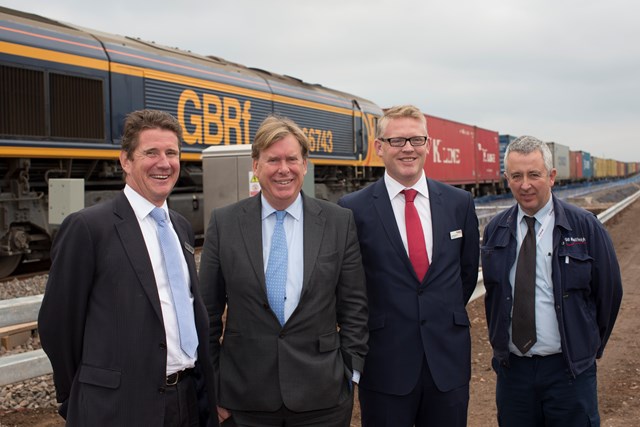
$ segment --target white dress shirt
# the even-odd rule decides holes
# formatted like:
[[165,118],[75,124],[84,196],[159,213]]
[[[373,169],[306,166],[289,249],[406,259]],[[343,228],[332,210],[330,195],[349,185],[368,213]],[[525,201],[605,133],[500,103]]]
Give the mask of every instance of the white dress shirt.
[[[167,347],[167,375],[195,366],[196,358],[189,358],[181,349],[177,319],[167,275],[158,238],[156,221],[150,216],[150,212],[156,207],[126,184],[124,192],[134,211],[144,238],[151,262],[161,304]],[[182,268],[186,283],[191,283],[186,259],[181,259]],[[184,242],[179,242],[178,237],[170,221],[168,209],[166,201],[162,207],[166,211],[167,219],[171,226],[175,239],[181,248]],[[189,295],[192,305],[194,296]]]
[[396,221],[401,237],[403,243],[408,256],[408,245],[405,218],[405,197],[402,191],[406,189],[415,189],[417,193],[414,203],[419,215],[425,240],[426,248],[429,260],[431,261],[433,248],[433,237],[428,187],[424,170],[420,179],[411,187],[405,187],[386,173],[385,171],[384,180],[390,199]]

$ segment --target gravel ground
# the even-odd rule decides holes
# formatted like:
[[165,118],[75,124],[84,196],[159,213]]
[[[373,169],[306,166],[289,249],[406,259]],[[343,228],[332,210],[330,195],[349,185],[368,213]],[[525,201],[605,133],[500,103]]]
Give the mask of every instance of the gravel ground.
[[[56,403],[52,375],[47,375],[22,382],[9,385],[0,388],[0,416],[4,411],[43,408],[57,408]],[[47,275],[42,275],[22,280],[14,279],[10,281],[0,282],[0,300],[4,300],[19,297],[38,295],[44,293]],[[23,345],[9,350],[0,346],[0,356],[21,353],[41,348],[38,336],[34,336]],[[4,425],[0,421],[0,426]]]
[[0,282],[0,300],[4,300],[19,297],[39,295],[44,293],[46,282],[49,275],[40,275],[31,278],[20,280],[14,278],[13,280]]

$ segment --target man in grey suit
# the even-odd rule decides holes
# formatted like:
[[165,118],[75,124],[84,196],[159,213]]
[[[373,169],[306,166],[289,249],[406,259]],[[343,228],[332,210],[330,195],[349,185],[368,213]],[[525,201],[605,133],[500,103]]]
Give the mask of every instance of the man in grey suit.
[[[298,126],[289,119],[270,116],[258,128],[252,149],[253,171],[262,186],[260,194],[212,212],[203,250],[200,271],[201,290],[211,319],[211,352],[215,371],[219,374],[219,421],[232,416],[238,426],[349,426],[353,404],[353,382],[363,370],[363,360],[367,350],[367,304],[364,277],[354,220],[350,211],[333,204],[305,196],[300,190],[307,170],[308,140]],[[223,315],[226,307],[226,320],[222,343]],[[276,257],[281,264],[272,269]]]
[[[194,236],[190,225],[185,218],[167,208],[166,200],[180,175],[180,143],[183,131],[175,118],[162,111],[144,110],[130,113],[125,122],[120,161],[126,174],[124,191],[111,200],[70,215],[64,221],[52,246],[52,264],[38,322],[42,345],[52,364],[59,411],[68,426],[217,426],[216,407],[214,373],[209,361],[207,314],[198,290],[194,253]],[[172,263],[166,263],[165,248],[172,246]],[[154,219],[153,214],[162,215],[162,221]]]

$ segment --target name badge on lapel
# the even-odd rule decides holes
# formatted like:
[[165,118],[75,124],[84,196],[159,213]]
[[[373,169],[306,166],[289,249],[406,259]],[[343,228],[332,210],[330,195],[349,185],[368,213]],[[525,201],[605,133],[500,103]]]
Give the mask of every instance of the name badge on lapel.
[[184,242],[184,245],[185,249],[193,255],[194,255],[195,251],[194,247],[189,244],[190,243]]
[[450,239],[452,240],[462,238],[463,236],[462,230],[458,229],[460,230],[451,231],[450,234]]

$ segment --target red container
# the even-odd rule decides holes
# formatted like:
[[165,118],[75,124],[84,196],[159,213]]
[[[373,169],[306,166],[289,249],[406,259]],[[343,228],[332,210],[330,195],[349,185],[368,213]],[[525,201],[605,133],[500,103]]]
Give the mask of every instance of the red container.
[[581,151],[570,151],[570,181],[579,181],[584,178],[583,169],[583,157]]
[[499,139],[499,132],[493,131],[477,127],[475,127],[476,171],[476,175],[478,183],[498,183],[500,179]]
[[476,159],[474,139],[474,127],[472,126],[425,114],[428,132],[430,137],[427,148],[427,154],[425,164],[426,175],[430,178],[453,185],[475,184],[477,179],[476,168]]

